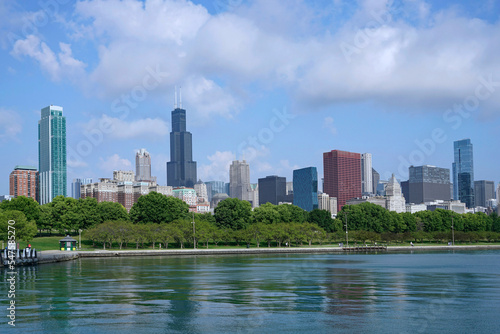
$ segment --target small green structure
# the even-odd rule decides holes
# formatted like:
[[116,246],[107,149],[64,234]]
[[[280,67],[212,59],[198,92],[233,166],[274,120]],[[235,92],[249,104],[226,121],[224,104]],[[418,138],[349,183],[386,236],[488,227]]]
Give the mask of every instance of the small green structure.
[[60,240],[59,239],[60,245],[60,250],[63,251],[76,251],[76,245],[77,241],[69,236],[68,234],[66,237]]

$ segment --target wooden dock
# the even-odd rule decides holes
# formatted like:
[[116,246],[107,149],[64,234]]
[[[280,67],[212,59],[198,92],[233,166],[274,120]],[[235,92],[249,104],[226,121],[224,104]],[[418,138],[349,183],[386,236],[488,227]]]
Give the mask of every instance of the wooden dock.
[[356,246],[352,247],[342,247],[343,251],[348,252],[366,252],[383,251],[387,251],[387,246]]

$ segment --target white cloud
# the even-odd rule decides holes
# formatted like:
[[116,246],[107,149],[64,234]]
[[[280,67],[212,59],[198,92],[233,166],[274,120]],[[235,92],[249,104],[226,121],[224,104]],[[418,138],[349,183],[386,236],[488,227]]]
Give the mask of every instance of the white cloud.
[[81,160],[76,160],[68,159],[67,162],[67,166],[71,168],[84,168],[88,166],[89,165],[85,162]]
[[217,151],[212,155],[206,158],[211,162],[208,165],[202,164],[198,166],[198,178],[204,181],[212,181],[212,180],[228,182],[229,180],[229,168],[231,164],[234,159],[234,154],[229,151]]
[[0,108],[0,140],[7,140],[17,136],[22,130],[22,123],[21,118],[19,114],[13,111]]
[[334,124],[334,120],[333,118],[328,116],[329,117],[325,117],[323,124],[323,128],[325,128],[329,130],[333,135],[336,135],[337,133],[337,129]]
[[114,155],[106,157],[108,158],[103,159],[101,156],[99,166],[101,170],[105,171],[108,174],[112,174],[112,171],[117,170],[132,170],[132,164],[129,159],[120,158],[119,154],[114,154]]
[[107,115],[103,114],[100,119],[93,119],[83,125],[84,131],[90,132],[93,129],[100,129],[98,128],[110,129],[105,133],[109,133],[109,137],[116,139],[147,138],[161,140],[169,133],[169,124],[160,118],[149,118],[134,120],[128,122],[118,118],[114,118]]
[[15,42],[11,53],[16,57],[27,56],[32,58],[38,62],[43,70],[48,73],[52,80],[57,81],[61,80],[62,77],[67,77],[71,79],[75,79],[83,74],[84,68],[87,66],[83,62],[73,58],[70,44],[58,43],[61,51],[57,56],[47,44],[34,35],[29,35],[24,39],[20,39]]

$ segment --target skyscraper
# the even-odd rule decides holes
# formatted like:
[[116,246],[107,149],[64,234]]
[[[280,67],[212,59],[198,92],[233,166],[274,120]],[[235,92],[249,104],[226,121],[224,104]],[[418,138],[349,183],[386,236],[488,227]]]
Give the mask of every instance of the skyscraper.
[[491,181],[482,180],[478,181],[474,181],[474,186],[475,202],[475,206],[488,207],[487,201],[495,198],[495,192],[494,181]]
[[450,169],[442,168],[428,165],[424,165],[422,166],[409,166],[408,194],[407,203],[412,203],[417,204],[439,200],[450,200]]
[[38,172],[35,167],[29,166],[16,166],[10,175],[9,180],[10,187],[9,194],[15,197],[21,196],[30,197],[37,201],[38,201]]
[[149,153],[146,149],[140,149],[136,154],[136,181],[141,182],[141,181],[148,182],[153,181],[151,174],[151,157]]
[[209,182],[205,182],[207,189],[208,201],[212,201],[212,198],[215,194],[220,193],[220,194],[225,193],[225,182],[223,181],[207,181]]
[[268,202],[277,206],[280,202],[284,202],[286,197],[286,178],[273,175],[258,179],[259,199],[259,206]]
[[378,184],[380,180],[380,175],[376,170],[372,168],[372,176],[373,188],[372,193],[376,195],[377,194],[377,190]]
[[167,164],[167,185],[175,187],[193,187],[197,180],[197,174],[196,163],[192,157],[192,134],[186,131],[186,110],[182,109],[182,102],[178,108],[176,102],[172,114],[172,131],[170,134],[170,160]]
[[53,198],[59,195],[66,196],[67,192],[66,159],[66,120],[63,114],[63,108],[58,106],[51,105],[41,110],[41,119],[38,123],[39,169],[39,203],[43,205],[52,201]]
[[308,167],[293,171],[293,204],[302,208],[307,211],[311,211],[318,208],[318,182],[317,171],[316,167]]
[[468,208],[474,208],[474,179],[473,156],[473,146],[470,139],[464,139],[454,142],[454,161],[452,166],[453,168],[453,179],[454,199],[465,203]]
[[344,206],[347,200],[361,197],[361,158],[359,153],[345,152],[347,151],[331,150],[333,151],[323,153],[324,173],[324,192],[328,194],[331,197],[337,197],[337,202],[338,212]]
[[252,189],[250,183],[250,173],[249,164],[244,160],[242,161],[233,161],[230,167],[229,175],[230,179],[229,187],[230,197],[235,198],[242,200],[251,201],[251,195]]
[[92,179],[90,178],[81,179],[79,178],[75,178],[77,179],[73,179],[73,181],[71,185],[71,197],[77,199],[81,198],[81,186],[84,185],[92,183]]
[[361,182],[362,194],[369,194],[373,193],[373,182],[372,159],[372,154],[370,153],[363,153],[365,154],[361,154]]

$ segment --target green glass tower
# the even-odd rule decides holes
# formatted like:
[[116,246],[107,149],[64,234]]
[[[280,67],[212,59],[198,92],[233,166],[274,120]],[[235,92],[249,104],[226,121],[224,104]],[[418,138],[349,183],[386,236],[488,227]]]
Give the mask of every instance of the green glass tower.
[[51,105],[41,110],[41,119],[38,124],[39,165],[39,203],[43,204],[51,202],[53,198],[59,195],[66,196],[67,192],[66,161],[66,120],[63,114],[63,108],[58,106]]

